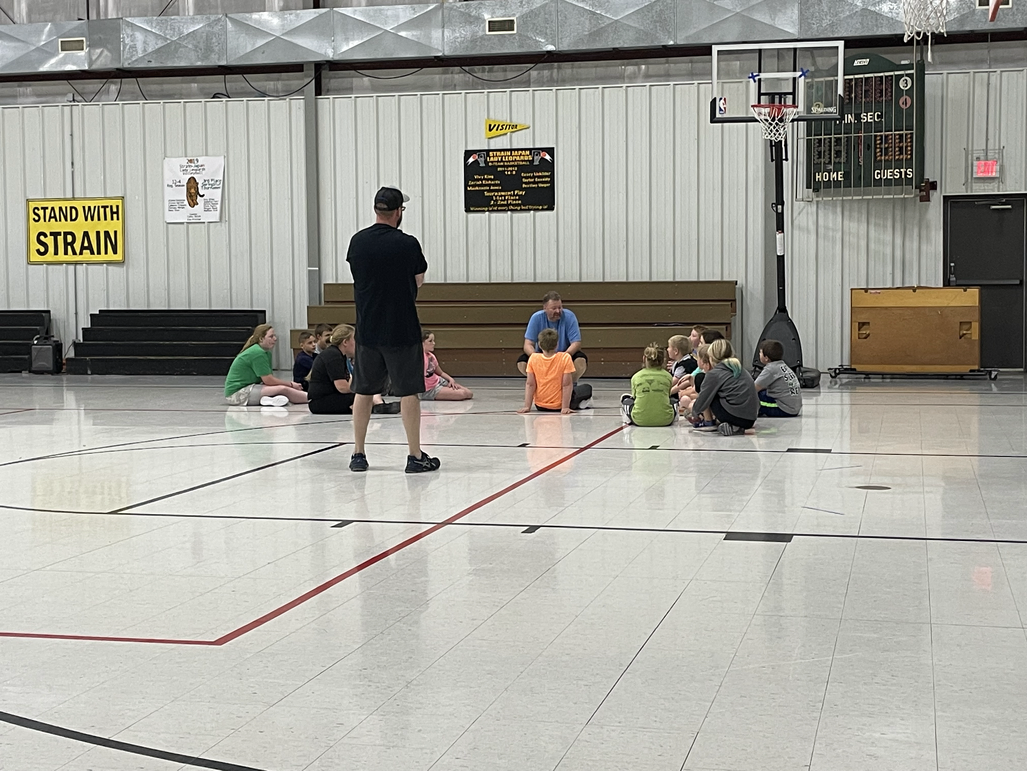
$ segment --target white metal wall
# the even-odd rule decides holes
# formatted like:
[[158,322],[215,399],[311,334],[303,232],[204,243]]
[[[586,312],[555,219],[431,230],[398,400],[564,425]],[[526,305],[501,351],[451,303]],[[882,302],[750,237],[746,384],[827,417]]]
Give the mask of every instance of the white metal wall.
[[929,205],[913,199],[793,202],[788,197],[788,305],[805,347],[806,363],[825,369],[850,361],[850,289],[854,287],[941,286],[943,282],[943,195],[977,193],[967,182],[971,149],[1004,147],[1004,191],[1026,192],[1027,70],[927,74],[926,176],[939,182]]
[[[497,91],[331,97],[318,100],[322,281],[350,281],[345,259],[349,236],[372,221],[371,197],[379,184],[396,183],[412,194],[404,227],[423,241],[433,281],[736,280],[743,286],[744,339],[753,346],[767,317],[765,280],[772,242],[766,231],[768,158],[755,127],[708,125],[708,85],[687,83]],[[235,100],[0,107],[0,308],[50,308],[65,343],[101,308],[260,308],[281,328],[303,325],[307,306],[303,104],[298,100]],[[850,287],[942,283],[942,194],[966,192],[968,148],[1004,146],[1006,191],[1026,190],[1026,71],[1021,69],[928,74],[927,175],[941,183],[930,205],[904,200],[792,203],[788,197],[788,304],[801,332],[808,363],[825,369],[847,361]],[[482,125],[486,117],[530,123],[532,129],[489,142],[491,146],[556,146],[557,211],[551,213],[464,214],[462,152],[486,146]],[[127,263],[117,266],[27,266],[25,239],[26,197],[126,196]],[[165,225],[162,214],[162,159],[168,155],[227,155],[224,221],[209,225]],[[289,364],[284,345],[276,365]]]
[[[307,303],[303,108],[301,101],[242,100],[230,101],[130,103],[0,108],[0,241],[5,251],[0,267],[0,300],[5,308],[51,308],[61,340],[68,344],[88,322],[88,314],[104,308],[253,308],[267,311],[269,321],[285,330],[305,321]],[[28,266],[25,241],[25,198],[80,196],[125,196],[126,262],[120,265]],[[226,155],[223,220],[215,224],[165,224],[163,218],[163,159],[167,156]],[[287,346],[280,346],[277,365],[285,368],[291,359]]]
[[[763,213],[766,206],[760,169],[765,160],[766,147],[753,127],[709,125],[710,87],[694,83],[475,92],[333,97],[319,100],[321,250],[324,281],[351,281],[345,258],[350,235],[373,221],[372,198],[380,184],[399,184],[411,197],[403,227],[421,240],[430,265],[428,282],[507,281],[737,280],[743,287],[745,310],[763,308]],[[556,211],[552,213],[464,213],[463,151],[487,147],[556,146]],[[483,134],[487,117],[530,124],[530,129],[487,142]],[[756,338],[764,322],[760,314],[742,314],[748,339]]]

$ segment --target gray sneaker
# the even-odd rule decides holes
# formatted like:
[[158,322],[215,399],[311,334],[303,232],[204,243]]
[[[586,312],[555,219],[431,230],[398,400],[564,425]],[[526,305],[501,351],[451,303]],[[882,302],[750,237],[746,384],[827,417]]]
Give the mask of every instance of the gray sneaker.
[[726,422],[721,422],[717,428],[719,433],[725,436],[739,435],[743,435],[746,431],[742,428]]

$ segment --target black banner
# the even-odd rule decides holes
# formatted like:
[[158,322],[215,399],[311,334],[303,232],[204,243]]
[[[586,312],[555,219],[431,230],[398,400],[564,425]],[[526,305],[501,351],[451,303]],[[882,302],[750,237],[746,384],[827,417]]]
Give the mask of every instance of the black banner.
[[548,148],[467,150],[464,155],[465,212],[524,211],[553,211],[555,207],[554,168],[554,147]]

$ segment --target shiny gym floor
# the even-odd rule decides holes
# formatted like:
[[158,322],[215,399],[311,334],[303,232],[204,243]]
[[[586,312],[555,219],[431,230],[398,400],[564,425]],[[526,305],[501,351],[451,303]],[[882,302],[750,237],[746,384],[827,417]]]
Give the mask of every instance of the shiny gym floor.
[[623,428],[616,409],[623,382],[594,380],[595,408],[570,417],[514,414],[522,393],[518,380],[466,380],[477,396],[468,403],[424,403],[423,442],[444,464],[437,474],[407,475],[400,416],[373,417],[367,475],[349,473],[351,419],[311,415],[304,409],[226,408],[217,379],[0,376],[0,769],[541,769],[1027,769],[1027,555],[1026,380],[1003,374],[998,381],[829,381],[805,395],[803,419],[760,421],[755,436],[729,437],[674,428]]

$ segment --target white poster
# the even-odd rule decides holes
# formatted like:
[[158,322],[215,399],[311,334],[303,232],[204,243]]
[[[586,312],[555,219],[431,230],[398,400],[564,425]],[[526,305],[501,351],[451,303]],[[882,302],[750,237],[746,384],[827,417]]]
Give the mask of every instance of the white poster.
[[165,222],[170,223],[195,222],[218,222],[220,218],[224,168],[224,157],[200,157],[196,158],[164,158],[164,184]]

